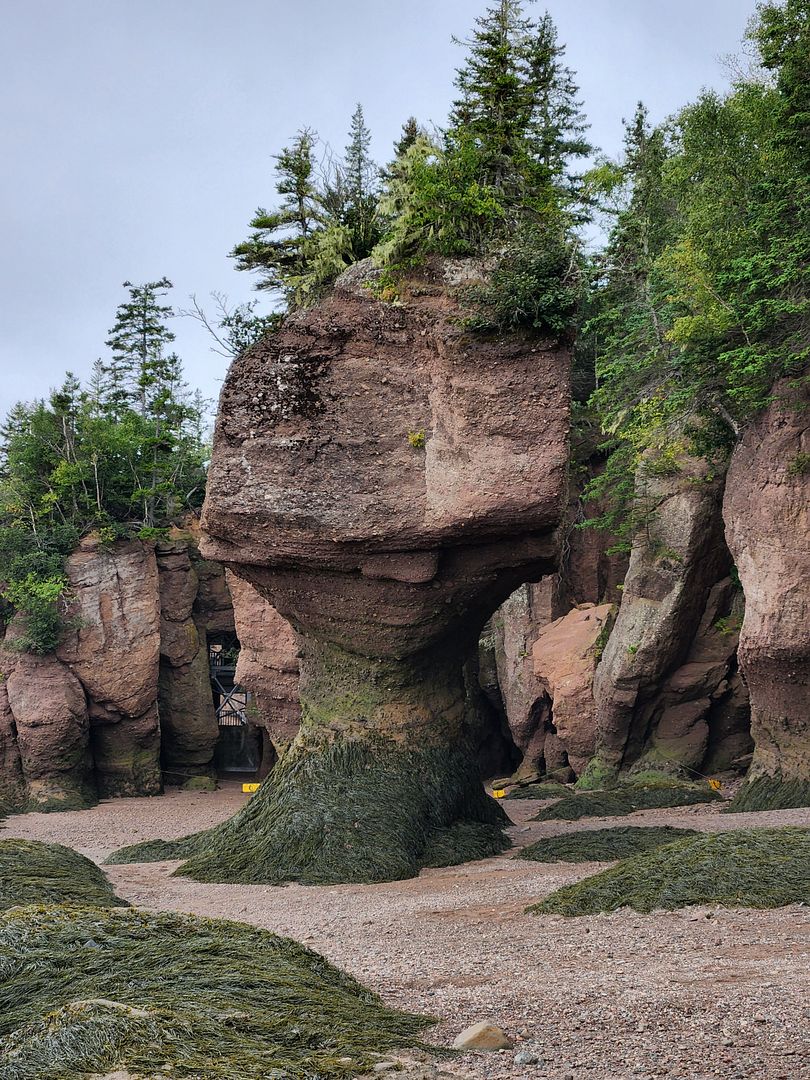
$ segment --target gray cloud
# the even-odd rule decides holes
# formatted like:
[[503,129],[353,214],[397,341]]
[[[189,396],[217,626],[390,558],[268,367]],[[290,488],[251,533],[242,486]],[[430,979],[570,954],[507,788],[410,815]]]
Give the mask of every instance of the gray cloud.
[[[123,292],[120,284],[168,275],[175,282],[174,303],[220,289],[236,301],[252,298],[250,278],[234,271],[226,252],[246,234],[246,223],[256,205],[273,203],[271,155],[302,125],[311,125],[340,150],[355,101],[363,101],[378,157],[384,160],[404,118],[442,123],[452,96],[453,67],[461,56],[450,35],[464,36],[486,0],[412,0],[407,4],[357,0],[138,0],[5,0],[0,54],[2,155],[0,192],[3,250],[0,266],[0,408],[47,393],[67,367],[84,376],[99,354]],[[594,141],[612,155],[621,148],[621,121],[642,97],[660,119],[694,97],[701,87],[724,85],[718,56],[735,51],[754,4],[743,0],[547,0],[580,81]],[[224,360],[209,353],[207,341],[188,320],[174,326],[190,382],[214,396],[224,372]]]

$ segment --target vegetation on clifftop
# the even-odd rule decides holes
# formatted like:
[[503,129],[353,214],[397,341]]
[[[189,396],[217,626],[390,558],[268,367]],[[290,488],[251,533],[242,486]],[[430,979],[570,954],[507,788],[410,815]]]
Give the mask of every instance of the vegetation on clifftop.
[[109,359],[96,362],[91,380],[85,387],[70,373],[48,399],[15,406],[0,431],[0,619],[18,613],[21,628],[13,647],[43,653],[53,650],[60,640],[66,606],[64,560],[82,536],[95,531],[103,542],[129,536],[154,537],[190,509],[200,506],[204,497],[206,446],[204,418],[207,403],[187,390],[179,357],[169,350],[174,337],[167,324],[173,310],[161,301],[171,284],[166,278],[141,285],[125,284],[129,298],[120,305],[108,341]]

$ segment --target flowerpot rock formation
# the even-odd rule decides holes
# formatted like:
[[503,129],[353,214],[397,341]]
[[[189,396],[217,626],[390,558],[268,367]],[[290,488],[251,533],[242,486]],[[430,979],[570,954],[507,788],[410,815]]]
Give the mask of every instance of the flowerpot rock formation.
[[328,882],[388,880],[411,876],[422,866],[454,863],[503,849],[503,812],[485,794],[467,744],[463,667],[489,614],[523,581],[554,572],[558,558],[557,530],[565,508],[569,418],[569,352],[566,347],[516,334],[503,337],[474,335],[464,329],[456,283],[472,280],[469,266],[444,262],[404,282],[396,303],[376,299],[368,263],[350,268],[318,306],[293,316],[233,363],[221,396],[202,524],[206,537],[201,550],[255,588],[293,627],[299,639],[302,728],[270,779],[237,818],[176,850],[193,856],[180,871],[204,880]]

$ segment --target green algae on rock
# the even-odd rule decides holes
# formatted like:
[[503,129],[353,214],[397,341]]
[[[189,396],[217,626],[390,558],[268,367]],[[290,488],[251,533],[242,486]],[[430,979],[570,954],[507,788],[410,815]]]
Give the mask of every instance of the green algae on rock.
[[72,1080],[118,1069],[149,1077],[183,1077],[204,1080],[288,1078],[294,1080],[350,1077],[370,1068],[377,1053],[417,1044],[419,1033],[432,1019],[385,1008],[375,994],[298,943],[252,926],[179,914],[153,914],[131,909],[33,907],[16,908],[0,917],[0,1080]]
[[553,893],[547,899],[527,909],[533,913],[573,916],[596,914],[628,907],[645,914],[657,909],[671,910],[692,905],[720,904],[728,907],[773,908],[789,904],[810,902],[810,828],[785,827],[708,833],[685,838],[621,861],[617,865]]
[[626,816],[638,810],[662,808],[713,802],[720,800],[719,794],[708,786],[681,782],[674,780],[662,779],[641,784],[625,783],[606,790],[583,791],[575,793],[541,810],[533,820],[537,821],[556,820],[577,820],[583,817],[596,816],[603,817]]
[[212,829],[174,841],[149,841],[116,851],[107,861],[111,863],[188,859],[176,873],[202,881],[282,884],[293,881],[309,884],[388,881],[414,876],[424,865],[450,865],[499,853],[511,845],[501,830],[508,820],[496,802],[485,795],[473,757],[464,747],[406,750],[389,741],[343,740],[318,746],[298,743],[285,755],[259,791],[237,815]]
[[698,835],[695,830],[670,827],[635,827],[624,826],[613,828],[581,831],[545,838],[519,851],[514,857],[537,862],[577,862],[618,860],[659,847],[685,837]]
[[97,865],[68,846],[18,839],[0,839],[0,911],[19,905],[66,903],[99,906],[126,906],[125,902],[116,896],[108,879]]

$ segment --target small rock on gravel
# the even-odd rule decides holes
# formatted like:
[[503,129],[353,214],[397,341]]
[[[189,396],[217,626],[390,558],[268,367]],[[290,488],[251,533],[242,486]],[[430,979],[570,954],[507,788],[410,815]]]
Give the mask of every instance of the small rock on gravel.
[[466,1049],[489,1050],[494,1051],[511,1048],[511,1043],[502,1029],[496,1025],[486,1021],[482,1021],[467,1028],[458,1035],[452,1044],[454,1049]]

